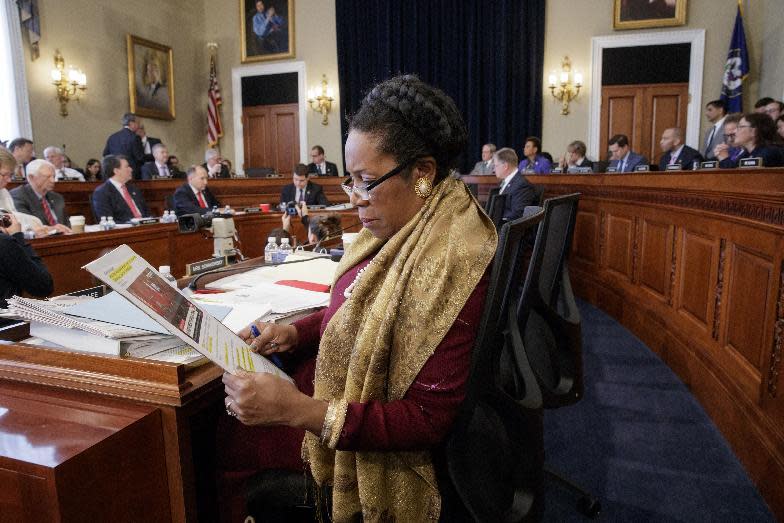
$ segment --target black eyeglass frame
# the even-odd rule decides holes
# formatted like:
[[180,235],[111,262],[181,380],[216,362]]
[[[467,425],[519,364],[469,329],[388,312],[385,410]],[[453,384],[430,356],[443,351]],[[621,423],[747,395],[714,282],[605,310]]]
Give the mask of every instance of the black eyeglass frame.
[[[364,192],[368,194],[368,198],[371,190],[390,178],[398,174],[418,160],[418,157],[412,157],[394,168],[377,179],[367,184],[364,188]],[[355,190],[352,177],[349,175],[341,185],[343,189],[349,196],[356,191]]]

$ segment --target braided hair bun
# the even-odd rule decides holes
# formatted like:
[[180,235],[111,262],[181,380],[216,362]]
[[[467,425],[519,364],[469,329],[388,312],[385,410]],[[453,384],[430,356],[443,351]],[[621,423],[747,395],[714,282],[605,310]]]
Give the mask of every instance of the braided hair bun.
[[467,132],[463,119],[453,100],[442,91],[422,81],[415,75],[402,75],[384,81],[372,88],[363,101],[357,113],[351,118],[350,129],[375,135],[379,151],[394,157],[399,163],[415,157],[433,156],[437,166],[437,180],[445,178],[466,146]]

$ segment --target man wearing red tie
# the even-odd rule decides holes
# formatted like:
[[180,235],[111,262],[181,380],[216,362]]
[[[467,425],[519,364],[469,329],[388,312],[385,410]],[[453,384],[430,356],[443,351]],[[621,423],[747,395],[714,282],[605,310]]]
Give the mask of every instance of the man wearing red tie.
[[42,224],[63,233],[70,233],[71,229],[67,227],[68,216],[65,210],[65,202],[63,196],[53,191],[55,184],[55,166],[46,160],[38,159],[30,162],[26,168],[27,184],[21,185],[10,191],[16,211],[37,217]]
[[208,183],[208,173],[206,169],[200,165],[193,165],[187,171],[187,182],[181,186],[175,191],[174,196],[175,213],[178,217],[187,214],[204,214],[211,211],[215,207],[220,207],[220,203],[207,187]]
[[148,208],[140,190],[130,183],[133,176],[133,170],[126,157],[119,155],[109,155],[103,158],[102,167],[102,172],[111,177],[94,190],[91,198],[95,219],[112,216],[117,224],[130,222],[132,218],[142,218],[150,215]]

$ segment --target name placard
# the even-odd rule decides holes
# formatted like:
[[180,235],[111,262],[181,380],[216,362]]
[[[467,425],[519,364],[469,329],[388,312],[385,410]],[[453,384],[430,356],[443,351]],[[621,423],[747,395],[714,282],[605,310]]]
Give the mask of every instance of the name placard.
[[760,157],[754,157],[752,158],[745,158],[740,160],[739,165],[740,168],[763,167],[763,159]]
[[606,173],[615,173],[619,172],[617,167],[609,167],[606,169]]
[[577,167],[573,168],[575,173],[582,174],[589,174],[593,173],[592,167],[582,166],[581,167]]
[[188,264],[186,264],[186,276],[193,276],[216,269],[224,267],[227,265],[227,257],[221,257],[219,258],[213,258]]
[[559,167],[557,167],[551,169],[551,174],[563,174],[563,169]]
[[701,163],[701,168],[704,169],[714,169],[718,168],[719,161],[715,160],[711,160],[713,161],[705,161]]
[[678,171],[682,170],[682,168],[681,164],[675,163],[677,164],[668,164],[666,167],[666,171]]
[[647,165],[639,165],[635,167],[634,171],[637,172],[646,172],[650,171],[650,166],[646,164]]
[[249,213],[257,213],[261,212],[260,208],[256,207],[245,207],[244,210],[244,212]]
[[106,287],[103,285],[93,287],[79,290],[68,293],[65,295],[72,296],[89,296],[95,298],[103,297],[106,293]]
[[150,218],[141,218],[137,220],[132,218],[132,222],[136,223],[140,225],[151,224],[157,223],[159,222],[159,218],[148,217]]

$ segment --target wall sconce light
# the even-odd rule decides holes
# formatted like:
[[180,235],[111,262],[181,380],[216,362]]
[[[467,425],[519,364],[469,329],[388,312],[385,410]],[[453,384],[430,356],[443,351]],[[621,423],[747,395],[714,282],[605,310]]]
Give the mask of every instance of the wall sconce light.
[[562,102],[562,106],[561,115],[569,115],[569,103],[577,97],[583,84],[583,78],[581,73],[571,73],[571,63],[569,57],[565,56],[562,62],[560,72],[553,71],[549,76],[548,81],[548,86],[553,97],[557,100]]
[[56,90],[57,99],[60,103],[60,114],[64,117],[68,116],[67,104],[72,99],[77,100],[87,90],[86,76],[81,70],[70,67],[66,68],[64,59],[59,50],[56,50],[54,59],[55,67],[51,72],[51,77]]
[[323,74],[320,91],[318,88],[308,89],[308,102],[313,110],[322,114],[322,125],[328,125],[328,115],[331,110],[331,106],[334,99],[332,88],[328,86],[327,77]]

